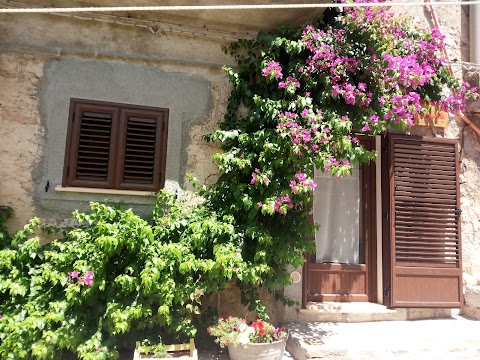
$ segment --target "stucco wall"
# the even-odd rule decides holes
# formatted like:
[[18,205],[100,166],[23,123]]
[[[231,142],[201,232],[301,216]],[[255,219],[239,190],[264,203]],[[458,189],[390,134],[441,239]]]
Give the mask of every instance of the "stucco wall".
[[[38,88],[40,104],[41,123],[46,130],[42,155],[34,170],[37,182],[34,196],[35,200],[36,212],[47,218],[67,218],[73,206],[83,205],[85,200],[103,200],[104,195],[94,195],[82,193],[55,192],[55,187],[61,185],[64,155],[70,99],[75,98],[169,108],[169,118],[166,171],[167,186],[174,190],[182,181],[185,170],[186,148],[191,125],[206,121],[212,107],[210,82],[204,78],[178,73],[166,72],[154,67],[117,61],[107,62],[74,58],[52,60],[45,64],[43,76]],[[131,196],[125,199],[128,204],[151,202],[140,196]],[[47,180],[52,190],[44,191]]]
[[171,34],[159,36],[153,35],[149,30],[46,15],[21,15],[17,16],[2,16],[0,23],[0,47],[3,53],[0,59],[0,73],[3,79],[0,91],[0,182],[0,203],[14,208],[15,216],[9,223],[11,230],[17,230],[33,216],[41,216],[44,220],[60,222],[69,217],[74,208],[86,209],[89,201],[123,201],[140,213],[147,214],[155,197],[81,193],[56,191],[55,187],[61,185],[70,97],[169,108],[169,121],[167,155],[166,187],[173,190],[188,187],[186,174],[193,173],[201,181],[213,182],[216,177],[216,168],[211,160],[215,147],[202,141],[202,136],[214,130],[216,122],[222,118],[229,91],[229,85],[221,66],[232,61],[223,54],[221,47],[230,41]]

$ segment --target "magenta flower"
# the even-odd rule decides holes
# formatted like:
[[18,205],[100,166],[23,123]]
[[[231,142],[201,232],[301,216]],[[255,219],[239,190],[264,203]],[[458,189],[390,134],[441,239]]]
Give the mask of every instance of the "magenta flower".
[[257,204],[260,209],[263,205],[263,204],[260,200]]
[[269,184],[271,182],[269,178],[268,177],[264,177],[263,179],[266,184]]
[[290,181],[290,185],[289,185],[292,191],[293,193],[297,184],[296,181],[292,181],[294,180]]
[[298,173],[294,176],[299,180],[299,182],[303,183],[306,179],[306,174],[302,173]]
[[371,130],[370,126],[368,125],[370,124],[365,124],[363,128],[361,130],[362,132],[366,132]]
[[333,96],[338,96],[338,94],[339,94],[341,90],[340,90],[338,85],[337,84],[333,86],[331,92]]
[[279,63],[273,60],[268,62],[267,67],[263,69],[262,74],[262,76],[266,77],[268,76],[272,76],[277,79],[279,79],[283,78],[282,69]]
[[252,185],[254,185],[256,183],[257,179],[257,175],[254,173],[252,173],[252,179],[250,183]]
[[74,271],[70,271],[72,272],[68,272],[68,274],[71,278],[76,279],[74,278],[78,278],[78,277],[80,273],[81,272]]
[[318,186],[317,185],[315,182],[311,181],[306,185],[312,188],[312,190],[316,190],[314,189]]

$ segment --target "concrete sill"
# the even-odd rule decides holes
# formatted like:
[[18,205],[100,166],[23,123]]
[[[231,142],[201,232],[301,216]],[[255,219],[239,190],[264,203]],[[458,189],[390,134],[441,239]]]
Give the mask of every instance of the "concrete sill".
[[55,191],[61,192],[76,193],[87,193],[96,194],[117,195],[140,196],[153,197],[156,195],[149,191],[122,190],[108,189],[94,188],[72,187],[63,187],[59,185],[55,187]]

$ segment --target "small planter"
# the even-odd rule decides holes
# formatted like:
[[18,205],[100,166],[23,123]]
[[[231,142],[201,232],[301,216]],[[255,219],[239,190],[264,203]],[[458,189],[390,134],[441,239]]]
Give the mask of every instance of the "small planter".
[[426,114],[422,115],[417,115],[415,118],[415,126],[426,126],[444,128],[448,127],[449,118],[448,113],[444,111],[440,107],[432,105],[422,100],[420,102],[423,107],[427,110]]
[[247,345],[238,345],[228,344],[228,349],[230,360],[282,360],[285,349],[287,338],[271,343],[251,343]]
[[143,355],[145,354],[140,355],[137,350],[141,343],[137,342],[136,347],[134,354],[134,360],[144,359],[153,360],[162,360],[177,359],[194,360],[198,360],[198,356],[196,348],[195,349],[194,339],[190,339],[190,344],[179,344],[165,345],[166,350],[170,356],[169,358],[156,358],[151,355]]

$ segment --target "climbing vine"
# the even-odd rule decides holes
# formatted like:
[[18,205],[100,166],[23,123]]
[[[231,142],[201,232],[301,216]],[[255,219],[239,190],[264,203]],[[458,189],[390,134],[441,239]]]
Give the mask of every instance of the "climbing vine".
[[369,162],[376,157],[375,152],[366,150],[359,141],[359,137],[380,134],[391,128],[404,129],[414,124],[415,115],[423,113],[422,100],[453,113],[463,109],[468,98],[475,95],[476,89],[450,76],[441,49],[445,37],[436,29],[430,31],[420,28],[407,17],[396,17],[385,7],[329,9],[322,18],[299,28],[283,27],[276,33],[260,33],[255,40],[243,40],[225,49],[237,59],[238,69],[225,68],[233,87],[226,115],[218,131],[207,137],[208,141],[220,141],[222,152],[215,155],[215,160],[223,174],[218,182],[208,193],[209,200],[219,209],[235,216],[238,231],[243,231],[246,255],[250,261],[263,261],[269,269],[263,277],[263,285],[273,289],[285,283],[287,265],[302,263],[303,252],[310,249],[311,244],[306,237],[312,229],[306,222],[307,215],[312,209],[312,195],[315,188],[314,169],[339,177],[349,176],[355,163]]

